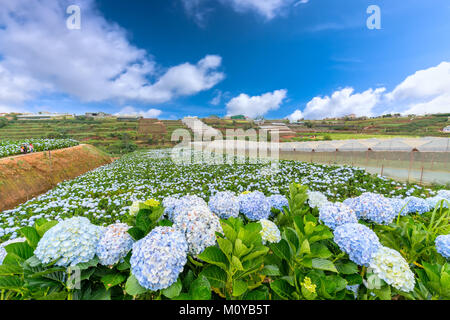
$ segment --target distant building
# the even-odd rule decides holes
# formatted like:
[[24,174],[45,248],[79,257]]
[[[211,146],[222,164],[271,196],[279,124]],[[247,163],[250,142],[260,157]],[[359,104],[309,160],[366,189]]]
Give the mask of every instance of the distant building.
[[17,115],[17,120],[26,121],[30,121],[30,120],[34,121],[51,120],[55,120],[72,119],[76,117],[72,114],[62,113],[60,113],[39,112],[36,114],[25,114]]
[[450,133],[450,125],[444,128],[443,129],[442,131],[446,133]]
[[85,113],[85,116],[88,118],[101,119],[105,118],[109,118],[113,117],[112,115],[104,112],[100,112],[92,113],[88,112],[90,113]]
[[134,115],[119,115],[118,117],[117,115],[117,120],[120,121],[138,121],[143,118],[142,116]]

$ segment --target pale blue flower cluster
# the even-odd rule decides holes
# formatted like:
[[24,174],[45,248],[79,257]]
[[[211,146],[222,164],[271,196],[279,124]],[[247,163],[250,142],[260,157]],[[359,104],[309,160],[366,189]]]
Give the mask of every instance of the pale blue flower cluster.
[[439,190],[436,195],[436,196],[429,198],[427,198],[427,201],[429,205],[431,210],[433,210],[439,203],[439,207],[441,205],[441,201],[443,201],[443,206],[444,208],[448,208],[449,207],[450,197],[450,191],[448,190]]
[[5,242],[0,244],[0,265],[2,265],[3,261],[7,254],[5,247],[9,245],[15,243],[24,242],[27,240],[24,238],[18,238],[10,240],[9,240]]
[[337,227],[334,231],[334,241],[341,249],[343,251],[347,253],[352,261],[360,265],[368,266],[373,254],[378,250],[381,245],[377,236],[371,229],[361,224],[355,223],[348,223]]
[[223,219],[227,219],[231,217],[237,217],[239,214],[239,201],[237,196],[232,193],[228,191],[219,192],[212,196],[209,201],[208,205],[212,212],[218,216]]
[[311,208],[319,208],[322,206],[330,204],[330,203],[327,198],[323,193],[316,191],[312,191],[308,190],[307,192],[308,196],[308,203]]
[[450,259],[450,234],[446,235],[441,235],[436,238],[435,243],[437,252],[447,259]]
[[181,214],[185,214],[191,207],[199,206],[203,206],[207,207],[207,203],[201,198],[195,195],[185,195],[178,200],[175,205],[173,211],[171,215],[169,215],[169,220],[174,221],[177,215]]
[[262,219],[267,219],[271,214],[271,206],[267,198],[262,192],[258,191],[253,192],[239,195],[240,212],[244,214],[248,219],[254,221],[258,221]]
[[283,207],[289,207],[289,205],[288,201],[286,197],[282,195],[276,194],[277,195],[272,195],[268,197],[268,200],[272,208],[282,211],[283,209]]
[[90,260],[95,257],[96,249],[103,228],[93,225],[86,217],[74,217],[60,222],[45,233],[39,242],[34,253],[41,262],[45,264],[56,261],[56,266],[73,266]]
[[353,209],[342,203],[331,203],[327,205],[320,207],[319,212],[319,218],[325,225],[334,230],[339,226],[348,223],[358,223],[358,220],[356,214]]
[[281,241],[281,234],[276,224],[271,221],[266,219],[263,219],[258,222],[260,223],[262,228],[260,232],[262,239],[264,244],[268,242],[269,243],[277,243]]
[[343,203],[347,205],[355,211],[358,218],[366,220],[371,221],[378,224],[387,224],[391,223],[398,214],[395,209],[391,204],[391,199],[386,198],[382,195],[369,192],[367,192],[356,198],[350,198],[343,201]]
[[373,255],[369,265],[373,272],[376,275],[388,284],[401,291],[406,292],[410,292],[414,290],[415,282],[414,274],[410,269],[406,260],[402,257],[400,253],[395,250],[385,247],[380,247]]
[[117,263],[123,260],[123,259],[128,253],[131,249],[134,242],[128,231],[130,227],[126,224],[122,223],[117,223],[104,228],[96,249],[96,253],[99,258],[101,264],[107,266],[115,265]]
[[191,207],[182,214],[175,215],[173,227],[182,232],[185,237],[188,244],[188,252],[193,255],[197,255],[204,251],[205,248],[216,244],[216,232],[222,232],[222,230],[219,218],[210,211],[208,207],[201,205]]
[[182,271],[187,261],[187,255],[188,245],[184,236],[181,232],[171,227],[156,227],[145,237],[134,244],[130,261],[132,274],[135,276],[141,286],[150,290],[155,291],[167,288],[177,281],[179,275]]
[[424,199],[412,196],[410,196],[403,199],[406,205],[406,206],[403,213],[402,211],[402,215],[411,213],[415,213],[422,214],[426,212],[430,211],[430,206],[428,202]]
[[173,213],[176,207],[180,200],[178,198],[171,196],[167,196],[169,197],[164,198],[162,202],[162,206],[164,207],[164,213],[170,221],[173,217]]

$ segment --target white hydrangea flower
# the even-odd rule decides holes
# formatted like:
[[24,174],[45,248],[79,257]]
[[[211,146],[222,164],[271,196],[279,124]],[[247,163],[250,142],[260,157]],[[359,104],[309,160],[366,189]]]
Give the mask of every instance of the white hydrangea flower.
[[208,207],[202,205],[198,205],[189,208],[182,213],[175,216],[174,219],[174,228],[180,231],[185,235],[188,246],[188,250],[190,254],[197,255],[204,251],[205,248],[216,244],[216,232],[222,232],[222,228],[218,217],[210,211]]
[[308,203],[311,208],[321,208],[322,206],[330,204],[330,203],[325,195],[320,192],[314,191],[309,191],[309,189],[307,193],[308,195]]
[[258,222],[262,225],[262,229],[260,233],[262,237],[263,243],[269,242],[270,243],[277,243],[282,240],[281,239],[281,235],[280,231],[276,225],[276,224],[269,220],[265,219],[262,219]]
[[414,290],[415,282],[414,275],[409,266],[406,260],[402,257],[400,253],[392,249],[385,247],[380,247],[373,255],[369,265],[377,276],[393,287],[404,292],[410,292]]
[[139,212],[140,208],[140,202],[138,201],[134,201],[130,208],[129,207],[129,212],[131,216],[134,216]]

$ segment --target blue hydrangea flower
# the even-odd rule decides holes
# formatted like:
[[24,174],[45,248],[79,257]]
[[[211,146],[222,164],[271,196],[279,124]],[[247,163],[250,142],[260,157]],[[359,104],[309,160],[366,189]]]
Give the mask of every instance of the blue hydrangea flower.
[[435,243],[437,252],[447,259],[450,259],[450,234],[446,235],[441,235],[436,238]]
[[156,227],[144,238],[134,243],[130,261],[132,274],[135,276],[141,286],[150,290],[155,291],[167,288],[177,281],[179,275],[182,271],[187,261],[187,255],[188,245],[184,236],[181,232],[171,227]]
[[9,240],[5,242],[0,244],[0,265],[2,265],[3,261],[7,254],[5,247],[11,244],[20,242],[24,242],[27,240],[24,238],[18,238],[10,240]]
[[271,206],[265,195],[259,191],[255,191],[250,193],[242,194],[239,197],[240,211],[250,220],[254,221],[258,221],[262,219],[267,219],[271,214]]
[[440,190],[437,192],[437,196],[441,197],[449,201],[450,201],[450,190],[446,190],[442,189],[444,190]]
[[450,201],[450,200],[446,199],[446,198],[439,195],[436,195],[436,196],[429,198],[426,199],[430,207],[430,210],[434,210],[435,207],[439,205],[440,208],[441,204],[441,201],[443,201],[443,206],[444,208],[448,208],[448,204]]
[[376,275],[388,284],[401,291],[406,292],[410,292],[414,290],[415,282],[414,274],[410,269],[406,260],[402,257],[400,253],[395,250],[385,247],[380,247],[373,255],[369,265],[373,272]]
[[398,213],[396,213],[395,209],[391,204],[390,199],[386,198],[382,195],[369,192],[367,192],[358,197],[344,200],[343,203],[351,208],[355,211],[358,218],[368,220],[378,224],[389,224],[394,220]]
[[178,198],[171,196],[164,198],[162,202],[162,206],[164,207],[164,212],[165,216],[167,216],[169,220],[172,220],[173,216],[173,213],[180,200]]
[[408,214],[405,200],[401,198],[390,198],[390,202],[392,207],[394,211],[398,215],[401,211],[401,215],[403,216],[405,216]]
[[373,254],[378,250],[381,245],[377,236],[371,229],[361,224],[355,223],[349,223],[337,227],[334,231],[334,241],[340,248],[340,249],[348,254],[351,260],[359,265],[368,266]]
[[272,208],[282,211],[283,209],[283,207],[289,207],[289,205],[288,201],[286,197],[282,195],[270,195],[272,196],[268,197],[268,200]]
[[[406,214],[411,213],[415,213],[422,214],[426,212],[430,211],[430,206],[428,202],[424,199],[412,196],[409,196],[404,199],[406,206],[404,210]],[[402,214],[403,216],[403,211]]]
[[223,192],[219,192],[212,196],[209,201],[209,207],[213,213],[223,219],[227,219],[231,217],[237,217],[239,214],[239,199],[232,193],[228,191]]
[[207,207],[207,203],[201,198],[195,195],[187,195],[182,197],[181,197],[174,207],[172,214],[169,218],[173,222],[178,214],[183,214],[187,211],[192,207],[203,206]]
[[93,225],[86,217],[73,217],[59,223],[46,232],[39,242],[37,247],[34,253],[41,262],[45,264],[56,261],[56,265],[65,267],[72,266],[89,261],[95,256],[97,244],[100,238],[103,228]]
[[118,223],[109,226],[104,229],[101,236],[96,249],[96,253],[99,258],[101,264],[107,266],[114,265],[122,260],[128,253],[131,249],[134,241],[127,231],[131,227],[126,224],[122,223]]
[[319,208],[319,219],[327,226],[333,230],[339,226],[348,223],[358,223],[357,217],[355,213],[351,208],[346,205],[342,203],[330,203],[329,205],[325,205]]
[[204,251],[205,248],[216,244],[216,232],[222,232],[222,230],[219,218],[210,211],[209,208],[202,205],[191,207],[182,214],[179,214],[175,216],[173,227],[182,232],[184,235],[188,244],[188,252],[193,255],[197,255]]

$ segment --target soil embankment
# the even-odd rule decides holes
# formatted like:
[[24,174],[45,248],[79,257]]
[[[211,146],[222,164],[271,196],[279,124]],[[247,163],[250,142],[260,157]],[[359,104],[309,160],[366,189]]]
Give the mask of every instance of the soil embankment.
[[14,207],[53,188],[59,183],[63,181],[72,179],[98,167],[112,162],[112,159],[104,153],[91,145],[79,145],[74,147],[63,149],[4,158],[0,159],[0,212]]

